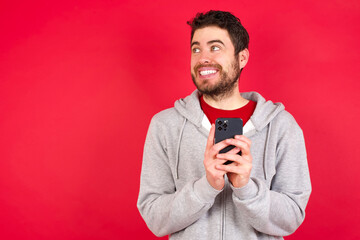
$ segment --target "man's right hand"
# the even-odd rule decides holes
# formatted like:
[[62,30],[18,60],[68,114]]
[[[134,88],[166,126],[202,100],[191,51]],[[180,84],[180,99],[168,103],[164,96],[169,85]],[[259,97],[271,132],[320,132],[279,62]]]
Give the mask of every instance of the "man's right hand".
[[[224,164],[227,160],[217,159],[216,156],[219,152],[221,150],[227,146],[229,145],[224,141],[214,144],[215,130],[215,126],[216,125],[212,124],[209,135],[207,141],[204,158],[204,164],[206,172],[206,177],[210,185],[214,188],[218,190],[224,189],[223,188],[225,184],[224,176],[227,172],[216,169],[215,165],[220,165]],[[237,148],[233,148],[235,149],[230,150],[230,152],[234,152],[235,153],[241,151]]]

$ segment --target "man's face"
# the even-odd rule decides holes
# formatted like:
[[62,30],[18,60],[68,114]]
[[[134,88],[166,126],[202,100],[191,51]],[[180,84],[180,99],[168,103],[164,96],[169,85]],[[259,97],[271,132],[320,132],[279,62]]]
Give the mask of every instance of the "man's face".
[[237,85],[237,81],[240,75],[240,71],[239,58],[234,56],[235,50],[228,33],[227,30],[214,26],[209,26],[195,31],[191,44],[191,74],[194,83],[200,92],[214,98],[218,98],[231,93]]

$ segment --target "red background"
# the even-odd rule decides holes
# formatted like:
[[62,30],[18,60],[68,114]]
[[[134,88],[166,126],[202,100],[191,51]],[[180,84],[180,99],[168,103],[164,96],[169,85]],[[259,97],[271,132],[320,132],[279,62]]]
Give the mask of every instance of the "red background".
[[228,1],[222,3],[207,0],[173,2],[165,1],[67,1],[7,1],[0,4],[0,239],[75,239],[157,239],[146,227],[136,208],[143,144],[150,119],[157,112],[173,105],[174,101],[191,93],[194,88],[190,76],[190,30],[186,23],[196,12],[217,9],[231,11],[240,18],[250,34],[250,60],[241,77],[240,91],[256,90],[269,99],[283,102],[304,130],[313,187],[305,221],[296,233],[285,239],[360,239],[359,218],[360,187],[359,160],[359,82],[360,4],[357,0],[305,1]]

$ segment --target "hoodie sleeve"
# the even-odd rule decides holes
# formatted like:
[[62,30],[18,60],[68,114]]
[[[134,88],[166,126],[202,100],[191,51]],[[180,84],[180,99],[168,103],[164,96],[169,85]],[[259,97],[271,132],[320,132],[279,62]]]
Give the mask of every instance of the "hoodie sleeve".
[[176,189],[173,174],[170,167],[165,138],[166,131],[163,124],[154,117],[149,128],[145,143],[140,183],[140,190],[138,198],[137,206],[142,216],[150,230],[157,236],[164,236],[182,230],[196,221],[210,209],[214,202],[215,197],[221,192],[213,188],[207,181],[206,176],[188,183],[181,189]]
[[[249,224],[253,226],[257,231],[271,235],[278,236],[284,236],[289,235],[295,231],[303,221],[305,216],[305,210],[311,191],[311,186],[304,139],[302,131],[290,114],[288,124],[282,124],[284,128],[276,138],[276,153],[274,153],[276,165],[276,172],[272,180],[270,190],[264,181],[255,177],[250,179],[249,183],[245,186],[241,188],[234,188],[232,185],[233,193],[233,200],[241,213],[246,214]],[[264,160],[269,162],[269,159]]]

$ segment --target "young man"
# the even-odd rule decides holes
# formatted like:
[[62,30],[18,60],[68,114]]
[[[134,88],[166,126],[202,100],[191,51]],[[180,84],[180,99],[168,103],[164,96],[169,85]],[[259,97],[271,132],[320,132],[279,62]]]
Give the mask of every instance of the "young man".
[[[241,70],[245,67],[249,57],[248,45],[249,37],[240,20],[228,12],[210,11],[204,14],[199,14],[188,24],[192,27],[191,38],[191,76],[197,88],[190,96],[175,102],[175,107],[156,114],[151,121],[145,144],[138,207],[141,214],[151,231],[158,236],[170,235],[170,239],[247,239],[279,239],[294,232],[304,220],[306,206],[311,190],[305,147],[302,131],[292,116],[286,111],[281,103],[274,103],[266,100],[257,92],[240,93],[238,87]],[[242,118],[244,123],[243,135],[214,144],[214,120],[220,117],[235,117]],[[226,153],[219,153],[220,149],[233,144],[233,149]],[[229,159],[233,163],[224,165]]]

